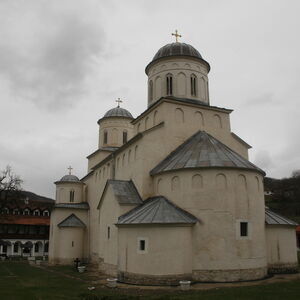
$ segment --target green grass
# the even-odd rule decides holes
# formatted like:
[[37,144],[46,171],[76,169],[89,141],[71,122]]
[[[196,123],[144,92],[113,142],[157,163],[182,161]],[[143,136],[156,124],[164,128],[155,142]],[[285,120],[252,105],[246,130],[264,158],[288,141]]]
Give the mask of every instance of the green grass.
[[70,267],[51,267],[43,269],[32,266],[24,262],[0,262],[0,300],[13,300],[58,299],[86,299],[90,300],[137,299],[169,300],[192,299],[192,300],[201,299],[208,300],[213,299],[228,300],[226,299],[266,300],[270,299],[274,300],[279,299],[300,299],[300,280],[296,280],[287,282],[268,284],[265,282],[261,285],[242,287],[235,287],[217,288],[210,290],[195,290],[187,292],[183,292],[176,288],[165,290],[154,289],[150,290],[141,290],[136,288],[124,289],[110,289],[98,285],[94,291],[88,291],[88,286],[91,286],[89,274],[80,274]]

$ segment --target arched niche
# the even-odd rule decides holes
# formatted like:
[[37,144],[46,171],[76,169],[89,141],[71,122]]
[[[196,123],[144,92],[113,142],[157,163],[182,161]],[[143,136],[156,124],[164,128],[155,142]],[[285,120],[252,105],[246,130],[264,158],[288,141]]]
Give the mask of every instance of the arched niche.
[[175,111],[175,121],[178,123],[183,123],[184,121],[184,111],[180,108],[176,108]]
[[192,188],[195,189],[199,189],[203,188],[203,179],[201,175],[200,174],[196,174],[192,176]]
[[176,191],[180,190],[180,178],[178,176],[174,176],[171,180],[171,189],[172,191]]
[[160,177],[157,181],[157,192],[158,194],[162,193],[162,187],[163,181]]
[[186,75],[182,72],[180,72],[177,76],[177,95],[180,96],[186,96],[187,94],[187,90]]
[[112,131],[112,143],[115,144],[118,142],[118,130],[115,128],[113,128]]
[[204,118],[202,112],[198,111],[197,110],[194,114],[195,123],[201,128],[204,127]]
[[216,185],[218,189],[227,189],[227,180],[226,175],[222,174],[224,173],[220,173],[216,175]]
[[158,111],[155,111],[153,117],[153,126],[157,124],[158,124]]
[[145,120],[145,129],[146,131],[149,127],[149,117],[146,117]]
[[155,78],[155,88],[154,86],[155,94],[155,100],[160,98],[162,95],[162,78],[159,76]]
[[131,151],[132,153],[131,148],[128,153],[128,165],[130,163],[131,159]]
[[199,80],[200,94],[201,101],[202,99],[203,101],[206,100],[206,85],[205,80],[202,76]]
[[222,122],[222,121],[221,117],[217,114],[215,114],[213,118],[214,118],[214,124],[215,128],[221,128],[223,127]]
[[245,190],[246,192],[247,186],[247,182],[246,178],[243,174],[239,174],[241,175],[238,175],[238,185],[239,189]]
[[260,182],[258,177],[256,176],[255,175],[255,180],[257,191],[261,190],[260,189]]

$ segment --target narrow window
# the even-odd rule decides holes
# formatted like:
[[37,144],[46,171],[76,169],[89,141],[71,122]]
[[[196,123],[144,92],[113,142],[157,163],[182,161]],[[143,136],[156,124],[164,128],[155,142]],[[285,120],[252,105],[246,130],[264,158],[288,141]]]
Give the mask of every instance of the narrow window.
[[172,74],[167,74],[166,79],[166,89],[167,93],[165,94],[170,95],[174,94],[173,93],[173,82],[172,78],[173,80]]
[[45,243],[45,245],[44,252],[48,252],[49,248],[49,243]]
[[123,144],[127,143],[127,131],[123,131]]
[[141,251],[145,251],[146,245],[146,241],[144,240],[140,240],[139,243],[139,250]]
[[152,80],[150,80],[149,85],[149,97],[150,103],[153,99],[153,84]]
[[110,227],[108,225],[107,232],[107,239],[110,239]]
[[108,134],[106,130],[104,132],[103,140],[103,144],[107,144],[108,138]]
[[243,237],[247,237],[248,235],[248,222],[240,222],[240,236]]
[[196,81],[196,76],[193,74],[192,74],[190,79],[191,83],[191,95],[193,96],[197,96]]
[[19,246],[18,242],[17,244],[16,242],[14,245],[13,251],[14,249],[14,253],[18,253],[19,249],[18,245]]
[[74,190],[71,190],[70,193],[70,202],[74,202]]
[[74,241],[72,241],[72,247],[74,247]]

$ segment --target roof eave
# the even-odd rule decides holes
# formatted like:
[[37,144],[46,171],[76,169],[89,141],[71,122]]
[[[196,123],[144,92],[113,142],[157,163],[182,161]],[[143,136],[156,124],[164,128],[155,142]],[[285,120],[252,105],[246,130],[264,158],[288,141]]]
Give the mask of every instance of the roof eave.
[[146,67],[145,70],[146,75],[148,76],[148,72],[150,67],[156,63],[161,61],[163,60],[177,58],[186,58],[199,61],[204,64],[207,68],[208,74],[211,68],[210,65],[207,61],[202,58],[197,57],[193,56],[185,55],[170,55],[168,56],[164,56],[151,61]]

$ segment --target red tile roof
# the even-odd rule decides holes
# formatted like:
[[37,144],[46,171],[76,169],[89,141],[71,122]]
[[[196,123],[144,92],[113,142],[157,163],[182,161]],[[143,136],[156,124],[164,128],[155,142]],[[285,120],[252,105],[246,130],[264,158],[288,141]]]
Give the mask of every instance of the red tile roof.
[[12,224],[31,225],[50,225],[50,217],[36,216],[10,215],[5,218],[5,220],[2,220],[1,224]]

